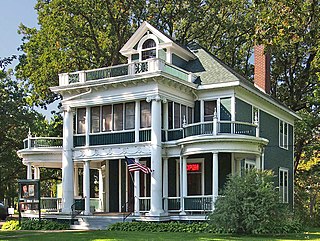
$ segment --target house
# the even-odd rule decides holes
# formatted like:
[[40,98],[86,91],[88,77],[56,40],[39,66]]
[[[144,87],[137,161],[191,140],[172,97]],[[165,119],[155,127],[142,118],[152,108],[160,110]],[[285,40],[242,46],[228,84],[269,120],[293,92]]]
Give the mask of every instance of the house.
[[[194,42],[186,47],[181,46],[145,21],[137,30],[119,52],[129,60],[127,64],[70,73],[59,74],[59,86],[52,87],[51,90],[62,95],[63,121],[63,138],[45,138],[29,136],[25,141],[25,148],[17,151],[27,168],[27,179],[40,179],[40,168],[62,168],[62,197],[60,205],[64,214],[70,213],[76,197],[80,194],[85,199],[84,215],[92,215],[95,207],[95,211],[114,213],[128,211],[134,216],[146,220],[180,220],[196,218],[200,219],[214,208],[213,202],[223,188],[228,176],[249,168],[270,169],[275,173],[281,202],[293,204],[293,163],[294,121],[300,117],[270,96],[270,64],[262,46],[257,46],[255,50],[255,80],[253,84]],[[151,168],[153,172],[149,175],[142,172],[128,172],[125,160],[125,156]],[[98,174],[98,197],[93,199],[94,194],[90,192],[90,170],[95,170]]]

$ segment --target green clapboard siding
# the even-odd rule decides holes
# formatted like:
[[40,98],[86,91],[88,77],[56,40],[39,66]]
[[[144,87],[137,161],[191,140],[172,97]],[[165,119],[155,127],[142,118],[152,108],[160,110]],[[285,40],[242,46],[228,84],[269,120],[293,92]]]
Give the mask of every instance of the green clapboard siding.
[[281,167],[289,169],[289,203],[292,204],[293,202],[293,141],[293,127],[289,124],[288,142],[289,146],[288,150],[279,147],[279,119],[264,112],[260,110],[260,136],[269,140],[268,144],[265,148],[265,166],[264,164],[265,169],[269,169],[273,170],[276,177],[275,182],[276,186],[278,186],[279,180],[279,168]]
[[158,57],[163,60],[166,61],[166,51],[163,49],[159,49],[158,53]]
[[251,123],[252,121],[252,106],[249,104],[237,98],[236,97],[235,109],[236,113],[235,115],[235,119],[236,121],[247,122]]

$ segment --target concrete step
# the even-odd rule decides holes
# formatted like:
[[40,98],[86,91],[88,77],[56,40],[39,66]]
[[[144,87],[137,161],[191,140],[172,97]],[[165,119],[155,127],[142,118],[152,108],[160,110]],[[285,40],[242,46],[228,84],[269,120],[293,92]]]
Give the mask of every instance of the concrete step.
[[[78,221],[78,223],[76,222],[72,225],[70,227],[71,229],[82,230],[103,230],[107,229],[109,225],[119,222],[123,222],[125,218],[121,217],[107,217],[91,216],[86,217],[82,216],[83,217],[77,217]],[[129,217],[124,221],[129,222],[133,220],[133,217]]]

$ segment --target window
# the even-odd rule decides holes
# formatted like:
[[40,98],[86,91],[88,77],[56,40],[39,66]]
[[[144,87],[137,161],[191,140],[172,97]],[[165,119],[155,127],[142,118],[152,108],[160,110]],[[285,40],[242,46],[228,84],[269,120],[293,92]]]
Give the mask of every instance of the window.
[[156,56],[156,42],[152,39],[148,39],[143,43],[142,48],[142,54],[141,59],[144,60],[151,58],[155,58]]
[[246,159],[242,159],[240,162],[241,170],[241,174],[244,174],[246,171],[256,168],[256,164],[254,160]]
[[112,129],[112,105],[107,105],[102,107],[102,131],[104,132],[113,130]]
[[118,130],[123,130],[123,104],[115,104],[117,105],[113,105],[113,130],[117,131]]
[[136,128],[135,127],[135,103],[133,102],[129,103],[126,103],[125,106],[125,129],[127,130]]
[[204,121],[213,121],[214,113],[216,109],[217,105],[217,103],[214,99],[214,101],[204,101]]
[[282,203],[288,203],[288,169],[284,168],[280,168],[279,171],[279,201]]
[[181,120],[180,105],[181,104],[175,103],[174,104],[174,128],[178,128],[182,127],[180,126]]
[[192,123],[192,108],[190,107],[185,106],[185,105],[170,101],[169,103],[168,101],[168,129],[182,128],[183,126],[184,119],[186,120],[186,124],[188,124]]
[[143,128],[147,128],[151,127],[151,103],[149,103],[145,101],[141,101],[140,104],[140,127]]
[[91,110],[91,133],[95,133],[100,132],[100,107],[92,107]]
[[85,124],[86,126],[86,109],[84,108],[80,108],[78,109],[77,110],[77,134],[84,134],[86,129]]
[[231,98],[221,98],[220,101],[220,120],[229,121],[231,121]]
[[279,146],[285,149],[288,149],[288,123],[285,122],[280,120],[279,123]]

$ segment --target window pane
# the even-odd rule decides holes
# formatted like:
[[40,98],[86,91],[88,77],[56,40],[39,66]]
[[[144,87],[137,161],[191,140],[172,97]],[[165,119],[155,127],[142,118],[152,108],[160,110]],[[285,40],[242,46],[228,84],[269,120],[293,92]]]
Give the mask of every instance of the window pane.
[[173,129],[173,102],[168,102],[168,129]]
[[220,120],[231,121],[231,98],[224,98],[220,100]]
[[110,105],[106,105],[108,106],[103,106],[102,109],[102,131],[111,131],[112,129],[112,106]]
[[117,104],[113,106],[113,120],[114,130],[123,130],[123,104]]
[[204,121],[213,121],[214,112],[216,108],[216,101],[205,101],[204,104]]
[[156,56],[156,49],[152,49],[150,50],[142,51],[142,60],[145,60],[151,58],[155,58]]
[[86,113],[86,109],[84,108],[80,108],[82,109],[77,109],[77,133],[80,134],[84,134],[85,132]]
[[151,103],[149,103],[145,101],[141,101],[140,104],[140,127],[143,128],[147,128],[151,127]]
[[125,129],[134,129],[135,127],[135,103],[133,102],[129,103],[126,103],[125,106]]
[[100,132],[100,107],[92,107],[91,110],[91,133],[95,133]]
[[174,103],[174,128],[180,128],[181,119],[180,114],[180,104],[176,103]]
[[189,124],[193,123],[193,120],[192,115],[193,117],[192,112],[192,108],[190,107],[188,107],[188,114],[187,123]]
[[148,39],[143,43],[142,48],[144,49],[151,48],[155,48],[156,46],[156,44],[154,40],[152,39]]

